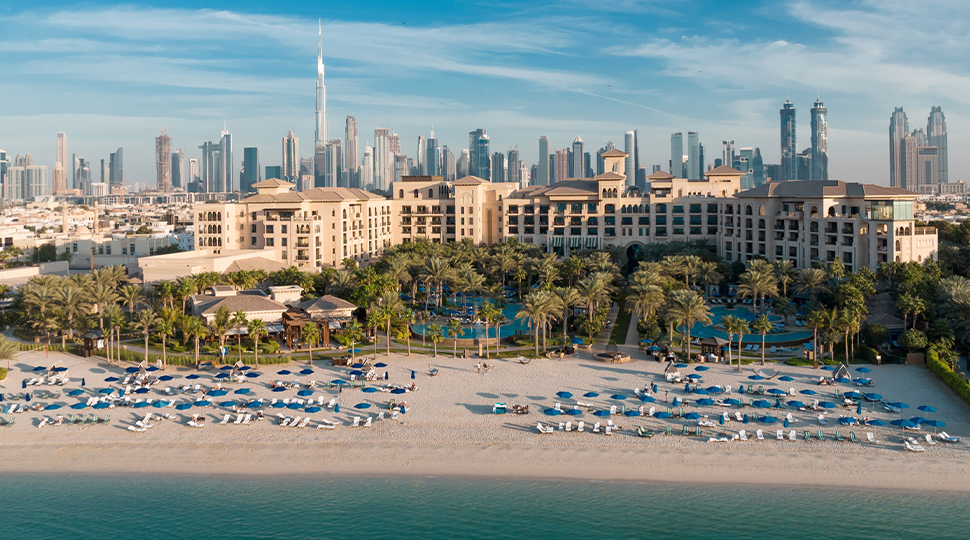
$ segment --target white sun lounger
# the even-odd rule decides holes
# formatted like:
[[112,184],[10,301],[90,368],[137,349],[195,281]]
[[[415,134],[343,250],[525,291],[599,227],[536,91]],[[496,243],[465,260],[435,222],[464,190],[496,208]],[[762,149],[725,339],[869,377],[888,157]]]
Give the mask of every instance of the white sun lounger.
[[738,422],[743,422],[743,419],[739,411],[736,411],[735,414],[735,420],[740,421]]
[[244,415],[242,414],[238,414],[236,419],[233,423],[233,424],[240,425],[242,422]]
[[359,427],[361,418],[359,417],[354,417],[352,425],[352,427]]
[[364,427],[371,427],[372,425],[373,417],[368,416],[363,426]]
[[789,424],[793,423],[793,417],[791,413],[790,412],[786,414],[786,418],[789,423]]
[[581,421],[578,424],[577,428],[577,432],[584,432],[585,430],[585,422]]
[[560,431],[564,431],[565,429],[565,423],[563,422],[559,422],[558,425],[558,430]]
[[41,428],[48,424],[48,418],[46,417],[44,417],[38,425],[38,428]]
[[947,434],[947,432],[941,432],[937,437],[945,442],[952,443],[960,442],[961,438],[959,437],[954,437]]
[[779,440],[784,440],[784,434],[782,429],[778,429],[776,433],[776,439]]
[[933,440],[932,435],[927,433],[925,437],[926,442],[930,445],[936,445],[937,443]]
[[333,409],[335,407],[336,403],[336,399],[334,398],[332,398],[327,405],[328,410],[329,409]]
[[547,427],[542,425],[541,422],[537,422],[537,427],[539,431],[539,433],[544,434],[550,434],[555,432],[554,428],[550,426]]
[[601,425],[600,422],[595,422],[592,431],[594,433],[600,433],[601,429]]
[[565,431],[568,432],[572,432],[573,428],[572,423],[571,421],[567,421],[565,424]]
[[797,435],[795,430],[790,430],[788,436],[789,441],[797,441]]
[[385,411],[381,411],[378,413],[377,420],[384,420],[385,418]]
[[605,431],[605,435],[611,436],[613,434],[613,430],[610,426],[606,426]]
[[298,427],[302,419],[301,417],[295,417],[290,423],[287,427]]
[[615,405],[611,405],[610,410],[610,414],[612,415],[616,415],[617,413],[617,406]]
[[921,452],[925,451],[925,448],[918,444],[912,444],[908,441],[905,441],[904,444],[906,450],[914,452]]
[[126,428],[130,431],[137,432],[145,432],[147,428],[133,425],[130,425]]
[[305,417],[303,421],[299,424],[298,428],[303,428],[307,427],[307,426],[311,420],[311,418],[309,417]]
[[245,415],[242,422],[243,425],[249,425],[251,421],[252,415],[250,414],[245,414]]
[[825,425],[826,423],[824,416],[821,414],[819,414],[817,418],[819,424],[821,425]]
[[876,444],[876,440],[872,432],[867,432],[866,437],[867,435],[867,441],[872,444]]
[[761,441],[765,440],[765,438],[762,429],[757,429],[756,432],[756,436],[759,441]]
[[223,425],[225,424],[228,424],[230,420],[232,415],[230,414],[226,414],[221,422],[218,423]]
[[741,441],[747,441],[748,439],[747,434],[745,430],[739,430],[739,437]]

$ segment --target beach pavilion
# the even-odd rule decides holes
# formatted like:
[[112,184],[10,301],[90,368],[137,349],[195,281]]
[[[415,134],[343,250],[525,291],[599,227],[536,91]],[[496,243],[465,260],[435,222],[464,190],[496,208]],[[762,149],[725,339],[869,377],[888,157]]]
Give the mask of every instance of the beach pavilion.
[[342,328],[342,324],[351,321],[357,306],[350,302],[331,295],[326,295],[319,298],[308,300],[288,309],[282,316],[284,331],[284,339],[288,347],[292,349],[299,345],[302,339],[302,329],[307,324],[317,324],[320,329],[320,343],[325,347],[330,345],[331,332]]

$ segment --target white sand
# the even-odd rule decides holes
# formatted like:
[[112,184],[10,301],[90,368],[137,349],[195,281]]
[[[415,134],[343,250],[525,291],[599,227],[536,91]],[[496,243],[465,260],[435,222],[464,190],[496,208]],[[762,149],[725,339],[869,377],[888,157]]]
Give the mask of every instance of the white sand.
[[[958,491],[970,491],[970,443],[938,444],[919,454],[904,452],[900,437],[911,433],[892,426],[869,428],[839,426],[838,414],[856,416],[855,409],[831,409],[827,426],[819,426],[814,413],[794,411],[798,442],[774,441],[775,430],[783,426],[733,423],[704,430],[705,438],[679,436],[684,420],[670,419],[677,436],[635,437],[637,425],[659,430],[668,422],[651,418],[612,417],[624,429],[611,437],[589,433],[592,422],[606,420],[587,413],[579,417],[548,417],[541,412],[558,401],[570,406],[577,399],[606,408],[617,391],[628,395],[627,407],[639,406],[631,388],[658,381],[660,406],[665,394],[684,397],[683,385],[659,383],[662,364],[640,360],[625,364],[604,364],[587,359],[537,360],[526,366],[515,361],[491,360],[497,366],[487,374],[478,375],[473,360],[394,355],[388,358],[380,354],[375,361],[388,363],[392,383],[417,383],[419,390],[404,395],[323,389],[313,395],[338,396],[341,413],[324,410],[312,415],[314,423],[325,418],[344,422],[335,430],[283,428],[266,419],[249,426],[215,425],[223,410],[216,407],[186,411],[149,408],[74,411],[66,407],[45,414],[110,413],[111,425],[36,427],[45,412],[16,414],[16,426],[0,429],[0,472],[29,473],[276,475],[336,474],[365,475],[432,475],[800,485]],[[876,382],[875,393],[910,404],[903,417],[919,415],[944,421],[950,435],[970,435],[970,413],[966,405],[922,367],[879,366],[869,374]],[[21,381],[33,367],[64,359],[73,383],[57,389],[66,394],[85,378],[89,392],[108,386],[102,379],[122,372],[118,367],[61,354],[22,353],[0,390],[6,395],[21,391]],[[349,428],[353,416],[377,416],[378,406],[361,411],[352,406],[363,401],[385,407],[391,397],[408,402],[408,412],[397,421],[382,420],[370,428]],[[834,401],[833,388],[815,386],[819,371],[781,366],[782,372],[795,378],[795,382],[758,381],[766,387],[819,390],[818,398]],[[264,375],[249,385],[259,398],[295,398],[295,391],[271,393],[266,384],[276,377],[279,369],[299,370],[307,366],[303,363],[260,368]],[[750,372],[718,365],[703,373],[705,385],[748,385]],[[536,421],[586,420],[588,433],[537,434]],[[745,428],[751,434],[761,426],[769,440],[708,444],[707,435]],[[180,420],[159,422],[146,433],[131,433],[124,427],[148,412],[170,412]],[[300,381],[346,378],[347,369],[316,363],[314,374]],[[530,415],[492,415],[494,402],[530,404]],[[875,433],[878,445],[834,442],[836,429],[864,438],[866,430]],[[193,412],[207,412],[209,426],[198,430],[184,425]],[[823,429],[828,441],[804,442],[802,432]],[[690,406],[686,409],[715,417],[725,408]],[[266,415],[306,416],[300,411],[266,409]],[[897,416],[878,411],[863,413],[887,421]],[[556,391],[569,391],[577,396],[569,401],[555,398]],[[429,361],[441,369],[437,378],[426,375]],[[926,403],[940,410],[925,414],[915,408]],[[580,397],[588,390],[602,394],[597,398]],[[187,375],[193,371],[169,369],[170,374]],[[211,384],[211,372],[195,382]],[[71,405],[75,399],[62,397],[54,401]],[[752,417],[766,410],[744,408]],[[189,383],[181,377],[167,384]],[[783,417],[783,411],[770,410],[769,414]],[[794,398],[809,403],[811,395]],[[147,397],[164,397],[154,390]],[[215,402],[243,396],[229,395]]]

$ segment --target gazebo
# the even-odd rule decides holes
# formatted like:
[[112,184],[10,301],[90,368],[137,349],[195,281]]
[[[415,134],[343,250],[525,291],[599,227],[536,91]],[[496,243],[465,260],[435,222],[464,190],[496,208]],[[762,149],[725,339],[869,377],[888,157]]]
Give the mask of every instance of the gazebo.
[[95,351],[100,350],[105,348],[104,335],[103,331],[99,329],[95,329],[81,336],[83,340],[83,344],[80,351],[80,356],[85,357],[89,357],[93,355]]
[[701,354],[705,356],[713,354],[719,358],[721,357],[723,348],[728,346],[729,342],[727,340],[716,337],[703,338],[700,342],[701,348]]

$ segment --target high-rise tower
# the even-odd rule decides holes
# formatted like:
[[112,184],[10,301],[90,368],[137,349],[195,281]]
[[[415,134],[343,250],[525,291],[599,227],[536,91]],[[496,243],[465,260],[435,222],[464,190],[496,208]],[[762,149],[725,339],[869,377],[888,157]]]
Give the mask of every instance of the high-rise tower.
[[797,154],[796,119],[796,110],[790,100],[786,100],[780,112],[781,140],[781,161],[780,176],[779,180],[784,181],[797,180],[797,162],[796,158]]
[[625,172],[626,178],[624,182],[626,186],[630,186],[635,185],[635,157],[636,135],[635,131],[626,131],[624,137],[624,150],[627,155],[625,159]]
[[539,141],[538,170],[538,177],[532,182],[536,185],[550,185],[549,156],[549,142],[547,136],[540,136]]
[[577,135],[572,145],[572,154],[571,152],[572,161],[570,164],[572,171],[572,177],[579,178],[585,177],[584,156],[584,145],[582,139]]
[[316,97],[316,113],[315,118],[316,122],[315,133],[315,149],[322,149],[326,144],[328,140],[328,133],[326,117],[326,89],[324,81],[324,64],[322,58],[322,24],[320,24],[319,29],[318,57],[317,68]]
[[699,134],[696,132],[688,132],[688,159],[687,164],[688,168],[687,175],[688,180],[700,180],[700,175],[703,171],[700,162],[700,149]]
[[156,188],[161,191],[171,191],[172,187],[171,172],[171,137],[163,130],[161,134],[155,139],[156,145],[156,165],[157,173]]
[[928,146],[934,146],[938,148],[937,157],[938,179],[940,183],[948,183],[947,135],[945,118],[941,106],[933,106],[927,122],[927,129],[926,133]]
[[895,187],[904,187],[905,183],[905,173],[903,149],[902,148],[903,141],[909,134],[909,128],[908,119],[902,107],[896,107],[890,119],[889,131],[890,147],[890,186]]
[[282,180],[298,185],[301,178],[299,151],[299,139],[296,137],[292,128],[290,128],[289,132],[282,142]]
[[669,172],[679,178],[684,178],[685,176],[683,169],[683,136],[681,132],[671,134],[671,150],[670,167]]
[[348,171],[349,179],[348,185],[351,187],[359,187],[359,169],[360,165],[358,151],[358,129],[355,117],[348,115],[346,119],[345,128],[345,143],[344,148],[345,154],[344,165]]
[[828,180],[827,132],[827,111],[819,97],[811,110],[811,127],[812,133],[811,137],[812,151],[812,180]]

